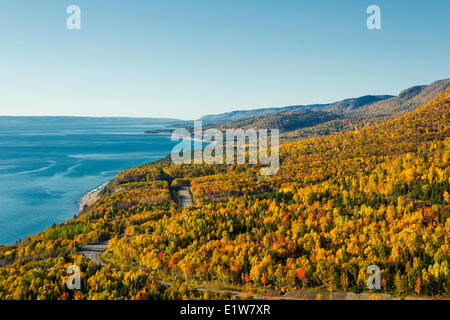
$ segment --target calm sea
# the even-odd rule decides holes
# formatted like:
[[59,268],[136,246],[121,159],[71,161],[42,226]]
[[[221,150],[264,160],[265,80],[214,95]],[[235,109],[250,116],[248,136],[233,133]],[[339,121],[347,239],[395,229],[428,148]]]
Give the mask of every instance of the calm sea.
[[164,128],[170,120],[111,118],[90,118],[40,117],[36,118],[30,117],[22,118],[0,117],[0,244],[11,244],[29,235],[36,233],[53,224],[72,218],[78,211],[78,204],[84,194],[110,180],[120,171],[162,158],[168,154],[177,142],[170,142],[170,135],[144,134],[144,130]]

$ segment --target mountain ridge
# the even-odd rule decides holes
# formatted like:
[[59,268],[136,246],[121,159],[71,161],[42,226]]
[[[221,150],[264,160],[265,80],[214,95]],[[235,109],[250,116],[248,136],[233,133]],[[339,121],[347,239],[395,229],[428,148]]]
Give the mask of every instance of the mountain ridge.
[[[425,103],[437,97],[450,86],[450,79],[443,79],[426,86],[415,86],[401,91],[398,96],[375,101],[369,96],[347,99],[328,105],[319,105],[322,107],[306,108],[306,110],[285,112],[286,108],[280,108],[281,112],[276,112],[255,117],[206,125],[205,128],[216,128],[221,130],[230,129],[279,129],[283,139],[291,140],[301,138],[308,138],[340,133],[364,128],[396,118],[412,111]],[[286,107],[290,109],[296,107]]]
[[402,90],[397,96],[389,95],[366,95],[355,98],[348,98],[338,101],[322,104],[296,105],[281,107],[260,108],[248,110],[236,110],[229,112],[218,114],[205,115],[200,118],[206,125],[216,124],[276,114],[299,111],[309,111],[313,110],[336,113],[342,115],[347,115],[351,114],[358,115],[368,114],[376,116],[383,116],[395,114],[397,112],[401,112],[405,113],[413,110],[420,105],[438,95],[450,86],[450,78],[436,81],[428,85],[418,85]]
[[309,111],[319,109],[324,109],[319,111],[348,110],[359,108],[366,105],[394,97],[390,95],[366,95],[355,98],[348,98],[331,103],[321,104],[299,105],[295,105],[283,107],[261,108],[246,110],[237,110],[225,113],[214,115],[208,115],[202,116],[199,120],[203,121],[207,124],[219,123],[231,121],[247,119],[276,113],[283,113],[299,111]]

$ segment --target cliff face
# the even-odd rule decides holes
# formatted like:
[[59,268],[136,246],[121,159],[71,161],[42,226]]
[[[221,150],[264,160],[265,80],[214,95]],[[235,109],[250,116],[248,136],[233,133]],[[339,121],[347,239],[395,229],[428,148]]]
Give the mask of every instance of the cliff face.
[[85,195],[81,201],[80,206],[80,210],[82,210],[87,208],[91,206],[97,201],[100,199],[101,189],[97,189],[93,191],[92,191]]

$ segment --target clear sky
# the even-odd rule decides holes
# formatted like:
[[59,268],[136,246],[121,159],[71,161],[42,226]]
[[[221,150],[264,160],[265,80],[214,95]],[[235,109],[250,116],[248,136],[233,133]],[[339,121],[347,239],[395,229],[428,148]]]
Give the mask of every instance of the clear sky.
[[[306,0],[107,0],[0,0],[0,115],[65,115],[163,117],[194,119],[206,114],[261,107],[330,102],[344,98],[372,94],[395,94],[408,87],[450,77],[450,1],[446,0]],[[380,5],[382,30],[367,30],[367,7],[372,4]],[[81,7],[81,30],[66,29],[67,7],[73,4]]]

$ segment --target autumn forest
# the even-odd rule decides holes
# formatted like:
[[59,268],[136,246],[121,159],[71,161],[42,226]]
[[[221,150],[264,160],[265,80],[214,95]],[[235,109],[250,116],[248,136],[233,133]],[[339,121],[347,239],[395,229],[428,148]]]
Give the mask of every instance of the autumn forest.
[[[280,114],[272,118],[282,125],[288,118],[280,150],[280,168],[277,175],[262,177],[258,165],[192,164],[175,165],[167,158],[122,172],[103,189],[97,202],[84,208],[74,219],[51,227],[14,245],[0,247],[0,299],[202,299],[237,298],[229,295],[229,291],[242,292],[241,299],[256,293],[281,297],[289,292],[315,290],[323,292],[344,292],[377,294],[389,294],[393,297],[450,298],[450,88],[447,89],[403,112],[354,118],[322,114],[308,129],[302,116],[313,117],[315,113]],[[79,253],[83,246],[107,240],[107,250],[99,255],[104,265],[99,265]],[[69,290],[66,285],[67,268],[72,265],[80,266],[82,283],[80,290]],[[381,290],[369,290],[366,285],[369,265],[378,265],[381,271]],[[193,205],[183,208],[178,205],[178,191],[185,186],[192,196]],[[247,127],[261,123],[268,126],[272,117],[239,122]],[[346,129],[324,130],[335,124],[339,121]]]

